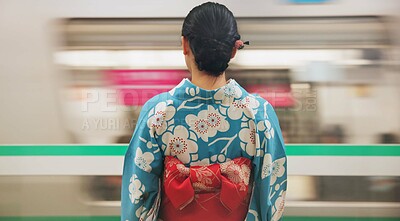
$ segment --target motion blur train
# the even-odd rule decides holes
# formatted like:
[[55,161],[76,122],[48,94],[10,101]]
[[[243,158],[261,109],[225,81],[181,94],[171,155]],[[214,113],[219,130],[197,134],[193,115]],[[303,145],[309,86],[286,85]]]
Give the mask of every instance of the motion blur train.
[[[5,38],[0,40],[0,58],[7,60],[6,54],[15,55],[14,61],[0,63],[0,73],[6,80],[1,82],[4,100],[23,107],[1,108],[2,122],[0,140],[0,220],[108,220],[119,220],[120,208],[120,191],[123,157],[135,127],[141,107],[152,96],[170,89],[185,77],[189,77],[181,51],[180,36],[183,19],[189,9],[200,3],[196,1],[183,2],[172,0],[168,4],[159,2],[155,5],[126,1],[100,2],[84,1],[80,4],[64,1],[59,5],[49,1],[41,7],[19,1],[3,1],[8,12],[0,15],[0,32]],[[242,39],[250,41],[250,45],[232,60],[226,73],[228,78],[233,78],[251,92],[256,93],[268,100],[276,109],[287,148],[288,160],[288,190],[284,220],[400,220],[400,40],[400,2],[359,1],[355,0],[339,1],[265,1],[256,1],[249,5],[236,1],[225,3],[236,15]],[[25,53],[17,60],[18,51]],[[25,40],[23,49],[17,44]]]

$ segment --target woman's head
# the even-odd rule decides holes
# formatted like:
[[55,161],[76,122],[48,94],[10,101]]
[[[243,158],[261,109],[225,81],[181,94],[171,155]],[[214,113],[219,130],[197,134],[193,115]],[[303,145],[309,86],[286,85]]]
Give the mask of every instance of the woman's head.
[[236,54],[235,42],[241,38],[237,30],[237,24],[232,12],[225,6],[217,3],[207,2],[193,8],[186,17],[183,24],[182,31],[183,41],[186,40],[194,57],[194,60],[199,70],[213,76],[219,76],[227,69],[229,61]]

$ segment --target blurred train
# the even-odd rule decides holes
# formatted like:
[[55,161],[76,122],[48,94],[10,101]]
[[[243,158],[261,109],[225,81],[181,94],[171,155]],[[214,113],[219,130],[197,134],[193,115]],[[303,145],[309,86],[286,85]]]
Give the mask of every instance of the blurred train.
[[[47,1],[47,9],[29,8],[21,2],[3,1],[8,12],[22,10],[14,14],[0,13],[0,33],[7,37],[0,44],[16,58],[21,49],[13,37],[23,34],[28,46],[40,42],[33,53],[28,51],[21,59],[10,63],[18,70],[24,70],[23,62],[36,58],[39,46],[47,58],[35,61],[52,67],[47,69],[48,75],[40,72],[40,64],[28,73],[15,72],[7,65],[0,66],[0,74],[4,76],[17,75],[0,82],[8,96],[1,95],[19,110],[8,106],[2,109],[1,143],[0,148],[0,220],[50,220],[54,219],[89,220],[119,220],[120,176],[123,152],[131,138],[142,104],[154,95],[170,89],[184,77],[189,77],[180,48],[180,31],[184,16],[196,3],[181,3],[183,8],[165,12],[162,2],[154,7],[147,3],[138,4],[122,2],[136,12],[131,14],[123,6],[99,1],[96,6],[87,1],[81,5],[66,3],[59,6]],[[285,220],[400,220],[400,65],[400,18],[400,2],[348,1],[333,1],[303,5],[296,1],[255,1],[254,5],[243,6],[237,2],[227,3],[237,15],[239,31],[243,40],[250,40],[250,46],[239,52],[229,65],[226,77],[235,79],[248,90],[266,98],[277,110],[285,141],[288,145],[289,164],[288,199]],[[19,17],[25,13],[34,17],[31,25],[40,24],[47,29],[42,34],[46,39],[37,42],[38,34],[29,37],[30,27],[19,27],[9,33],[3,26],[17,25],[19,20],[30,21]],[[22,125],[29,128],[24,131],[17,129]],[[5,53],[0,56],[5,62],[8,58]],[[256,8],[270,6],[265,11]]]

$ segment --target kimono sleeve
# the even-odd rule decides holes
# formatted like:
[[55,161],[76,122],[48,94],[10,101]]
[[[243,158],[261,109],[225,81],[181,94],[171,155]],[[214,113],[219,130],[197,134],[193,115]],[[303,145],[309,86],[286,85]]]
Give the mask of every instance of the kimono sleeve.
[[149,128],[147,124],[149,109],[149,104],[145,104],[142,109],[134,132],[125,155],[122,180],[121,199],[121,221],[127,221],[150,220],[157,220],[159,205],[160,207],[160,178],[162,173],[163,163],[163,157],[159,147],[153,135],[153,131]]
[[257,124],[257,129],[260,139],[260,150],[253,159],[254,173],[253,191],[246,220],[247,221],[277,221],[282,219],[284,208],[287,183],[287,159],[285,151],[285,146],[282,134],[277,116],[272,106],[268,104],[261,120]]

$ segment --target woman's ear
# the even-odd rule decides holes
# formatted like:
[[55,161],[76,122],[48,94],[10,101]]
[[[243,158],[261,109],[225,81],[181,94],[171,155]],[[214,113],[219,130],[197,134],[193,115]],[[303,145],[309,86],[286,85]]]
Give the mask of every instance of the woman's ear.
[[183,36],[181,36],[181,43],[184,56],[185,55],[187,55],[189,51],[189,44],[187,39]]
[[234,58],[238,49],[235,47],[234,46],[231,54],[231,59]]

